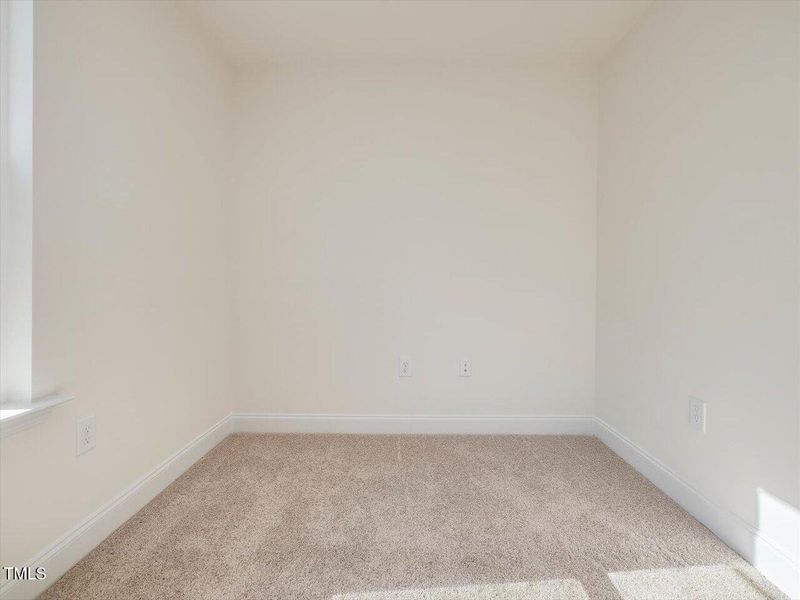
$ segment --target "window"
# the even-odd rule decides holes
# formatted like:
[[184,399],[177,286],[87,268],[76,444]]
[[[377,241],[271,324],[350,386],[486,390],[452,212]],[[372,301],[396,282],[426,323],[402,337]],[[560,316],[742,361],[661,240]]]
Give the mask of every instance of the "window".
[[42,421],[51,408],[72,398],[60,394],[32,401],[32,328],[33,160],[32,148],[33,88],[33,40],[34,0],[0,0],[0,438]]
[[0,401],[4,418],[29,405],[31,400],[32,372],[32,113],[33,5],[31,0],[0,1],[0,138]]

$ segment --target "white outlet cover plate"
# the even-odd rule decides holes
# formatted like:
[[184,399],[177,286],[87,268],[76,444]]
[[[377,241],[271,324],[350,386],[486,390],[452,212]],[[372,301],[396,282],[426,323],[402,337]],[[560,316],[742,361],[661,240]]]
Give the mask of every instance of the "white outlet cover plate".
[[459,362],[459,377],[471,377],[471,363],[469,359],[461,359]]
[[699,399],[690,396],[690,423],[692,428],[700,432],[704,433],[706,432],[707,412],[707,406],[705,402]]
[[398,377],[411,377],[411,361],[406,357],[400,357],[398,360]]
[[95,448],[96,444],[96,424],[94,415],[92,415],[82,417],[77,420],[77,425],[76,429],[77,435],[77,455],[83,454]]

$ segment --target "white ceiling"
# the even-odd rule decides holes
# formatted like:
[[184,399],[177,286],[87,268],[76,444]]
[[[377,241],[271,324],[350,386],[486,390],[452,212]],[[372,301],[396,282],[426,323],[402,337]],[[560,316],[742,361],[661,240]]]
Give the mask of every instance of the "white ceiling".
[[647,8],[652,0],[445,0],[191,0],[183,3],[235,64],[345,60],[532,61],[564,61],[594,63],[602,59],[624,35]]

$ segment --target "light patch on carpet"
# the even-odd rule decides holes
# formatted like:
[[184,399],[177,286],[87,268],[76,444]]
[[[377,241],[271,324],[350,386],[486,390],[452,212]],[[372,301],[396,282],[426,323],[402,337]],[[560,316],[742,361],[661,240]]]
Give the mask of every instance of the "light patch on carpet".
[[716,600],[720,598],[734,598],[738,600],[769,600],[772,596],[763,591],[740,571],[727,565],[714,565],[618,572],[608,575],[624,600],[662,600],[666,598],[673,600]]
[[490,584],[399,590],[377,591],[340,594],[331,597],[331,600],[440,600],[481,599],[490,598],[498,600],[588,600],[588,596],[579,581],[572,579],[554,579],[541,581]]

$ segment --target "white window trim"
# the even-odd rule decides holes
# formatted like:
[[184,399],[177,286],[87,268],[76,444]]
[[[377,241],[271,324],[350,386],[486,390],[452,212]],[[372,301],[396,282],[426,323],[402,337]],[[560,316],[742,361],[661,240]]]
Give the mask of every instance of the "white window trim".
[[32,385],[32,3],[28,0],[14,0],[0,3],[0,21],[2,44],[0,71],[0,177],[2,184],[0,191],[0,402],[5,406],[30,404]]
[[32,164],[33,30],[33,0],[2,0],[0,4],[0,438],[44,420],[50,408],[69,399],[63,396],[52,396],[34,402],[32,396],[32,314],[33,228]]
[[52,408],[73,399],[71,396],[61,395],[54,395],[29,403],[27,406],[19,408],[6,408],[0,409],[0,413],[3,413],[0,419],[0,439],[4,438],[42,422],[46,419]]

